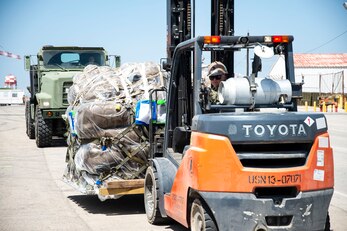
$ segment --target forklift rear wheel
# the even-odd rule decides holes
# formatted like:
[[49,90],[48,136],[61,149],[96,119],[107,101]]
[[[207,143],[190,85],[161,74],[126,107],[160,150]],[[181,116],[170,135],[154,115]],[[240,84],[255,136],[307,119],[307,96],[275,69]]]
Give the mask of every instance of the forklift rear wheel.
[[215,223],[213,219],[205,207],[201,202],[199,199],[195,199],[192,205],[191,210],[190,222],[191,230],[194,231],[217,231],[217,228]]
[[148,222],[151,224],[160,224],[165,223],[166,219],[162,217],[159,208],[159,190],[158,175],[156,169],[152,167],[148,167],[146,172],[145,181],[145,189],[144,193],[145,209],[146,213]]

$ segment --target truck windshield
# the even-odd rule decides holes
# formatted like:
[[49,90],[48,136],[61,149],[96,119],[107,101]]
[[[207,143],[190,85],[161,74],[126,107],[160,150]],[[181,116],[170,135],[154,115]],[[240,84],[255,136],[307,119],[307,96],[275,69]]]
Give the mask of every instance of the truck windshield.
[[45,68],[58,68],[56,67],[71,69],[78,69],[83,68],[88,65],[96,65],[101,66],[105,65],[105,56],[104,52],[100,51],[63,51],[59,51],[54,50],[50,51],[43,51],[43,62]]

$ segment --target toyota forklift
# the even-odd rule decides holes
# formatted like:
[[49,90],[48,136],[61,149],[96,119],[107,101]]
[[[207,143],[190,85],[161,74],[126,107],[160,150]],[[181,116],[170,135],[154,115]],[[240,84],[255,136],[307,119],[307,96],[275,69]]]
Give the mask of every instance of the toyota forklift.
[[[194,16],[194,5],[188,0],[168,0],[168,61],[165,66],[170,73],[167,92],[166,113],[166,125],[150,124],[151,164],[146,171],[144,200],[147,218],[150,224],[160,224],[172,219],[192,230],[235,230],[239,231],[302,230],[330,230],[328,210],[333,193],[334,181],[333,153],[328,132],[327,121],[323,113],[297,113],[297,102],[302,93],[302,83],[295,83],[292,45],[294,38],[289,35],[249,36],[235,36],[233,30],[234,0],[211,0],[212,7],[211,36],[194,36],[194,30],[191,26]],[[203,64],[206,54],[211,57],[211,61],[220,61],[228,68],[229,78],[221,83],[218,89],[219,104],[211,104],[209,98],[209,89],[204,80],[204,68]],[[268,76],[262,77],[262,61],[267,59],[282,60],[284,73],[281,79],[275,79]],[[239,67],[243,62],[246,66],[245,75],[236,75]]]

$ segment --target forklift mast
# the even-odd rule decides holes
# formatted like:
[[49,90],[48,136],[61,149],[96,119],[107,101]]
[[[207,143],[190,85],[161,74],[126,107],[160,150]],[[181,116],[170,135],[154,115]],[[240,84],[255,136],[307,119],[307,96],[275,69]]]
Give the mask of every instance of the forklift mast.
[[[234,36],[234,0],[211,0],[211,35],[222,36]],[[234,73],[234,56],[233,52],[217,51],[213,51],[211,54],[211,62],[216,61],[221,61],[226,66],[230,73]]]
[[[180,56],[178,63],[176,67],[179,73],[175,78],[175,83],[172,90],[172,95],[168,96],[178,100],[178,105],[175,113],[172,113],[167,124],[168,128],[171,134],[176,126],[188,126],[192,124],[192,119],[194,114],[193,109],[193,89],[190,87],[192,83],[192,77],[191,75],[193,66],[192,53],[188,48]],[[174,62],[173,58],[175,49],[179,44],[195,37],[194,33],[195,27],[195,0],[167,0],[167,61],[170,67],[170,70]],[[211,35],[226,36],[234,34],[234,0],[211,0]],[[211,51],[211,61],[221,61],[226,65],[230,73],[233,73],[234,65],[233,66],[234,58],[233,52],[219,51]],[[170,146],[171,140],[168,136],[166,144]]]
[[171,59],[173,55],[175,49],[178,44],[186,40],[189,40],[192,36],[192,25],[191,18],[192,20],[191,1],[189,0],[167,0],[167,12],[168,10],[167,19],[167,56],[169,63],[171,63]]
[[[195,19],[195,0],[167,0],[167,12],[168,10],[167,19],[167,57],[170,64],[174,50],[178,44],[191,38],[194,37]],[[211,0],[211,35],[226,36],[234,36],[234,0]],[[234,67],[233,63],[234,59],[233,52],[215,51],[211,53],[211,61],[219,61],[223,62],[231,73],[233,73]]]
[[[167,17],[167,57],[170,68],[173,63],[172,57],[173,58],[175,49],[177,45],[192,38],[193,33],[192,22],[192,18],[194,22],[194,14],[192,11],[192,4],[191,0],[167,0],[167,8],[168,12]],[[191,89],[187,86],[191,86],[191,78],[190,74],[192,70],[191,63],[191,52],[187,51],[184,55],[181,56],[181,61],[179,65],[180,74],[178,78],[177,83],[179,88],[178,93],[178,99],[184,100],[188,98],[191,93]],[[190,105],[188,105],[188,108],[184,106],[177,108],[178,115],[187,115],[189,110]],[[181,119],[175,116],[172,120],[176,125]],[[182,123],[187,123],[186,120],[192,119],[188,116],[187,116]],[[193,0],[193,4],[195,4],[195,0]],[[189,89],[187,94],[186,89]]]

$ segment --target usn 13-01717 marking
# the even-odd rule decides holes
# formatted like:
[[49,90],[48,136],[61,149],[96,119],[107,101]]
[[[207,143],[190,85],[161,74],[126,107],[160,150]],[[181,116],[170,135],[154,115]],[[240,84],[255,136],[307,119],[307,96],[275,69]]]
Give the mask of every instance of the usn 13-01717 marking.
[[301,174],[287,174],[289,175],[284,175],[279,177],[272,175],[252,175],[248,176],[248,183],[253,184],[286,184],[301,183]]

